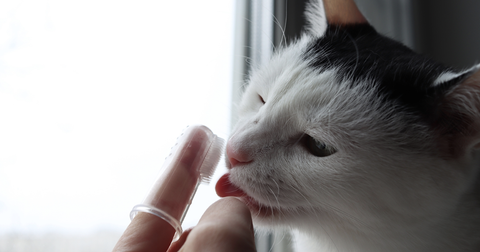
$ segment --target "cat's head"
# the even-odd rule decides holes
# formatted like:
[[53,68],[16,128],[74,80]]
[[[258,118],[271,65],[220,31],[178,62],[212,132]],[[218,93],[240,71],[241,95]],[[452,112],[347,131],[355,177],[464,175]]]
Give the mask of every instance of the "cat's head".
[[302,225],[345,226],[366,228],[427,221],[450,212],[466,191],[470,190],[480,162],[480,75],[478,66],[463,72],[458,72],[417,54],[401,44],[380,35],[370,26],[352,2],[327,0],[324,6],[321,1],[311,3],[306,11],[310,28],[300,39],[275,54],[269,62],[252,73],[238,112],[239,120],[227,144],[227,164],[230,172],[217,183],[217,192],[222,196],[241,196],[249,205],[257,223],[291,226]]

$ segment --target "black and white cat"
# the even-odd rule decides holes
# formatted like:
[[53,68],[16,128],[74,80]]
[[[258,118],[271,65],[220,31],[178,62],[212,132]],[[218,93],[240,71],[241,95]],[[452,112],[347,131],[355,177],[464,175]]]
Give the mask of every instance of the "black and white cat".
[[304,251],[367,251],[371,252],[416,251],[480,251],[480,74],[480,64],[460,73],[415,53],[401,44],[378,34],[368,23],[351,0],[321,0],[311,2],[306,13],[311,28],[296,42],[276,53],[269,63],[253,72],[239,108],[239,120],[227,145],[229,173],[223,176],[216,185],[219,196],[239,196],[249,205],[256,225],[295,229],[307,237],[310,247]]

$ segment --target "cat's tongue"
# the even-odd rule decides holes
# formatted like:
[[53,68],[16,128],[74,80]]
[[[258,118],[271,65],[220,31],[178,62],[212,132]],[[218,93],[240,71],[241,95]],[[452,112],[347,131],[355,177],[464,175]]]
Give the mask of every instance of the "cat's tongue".
[[222,176],[218,181],[215,187],[217,195],[221,197],[226,197],[230,196],[237,197],[245,196],[246,195],[242,190],[231,183],[229,178],[230,174],[228,173]]

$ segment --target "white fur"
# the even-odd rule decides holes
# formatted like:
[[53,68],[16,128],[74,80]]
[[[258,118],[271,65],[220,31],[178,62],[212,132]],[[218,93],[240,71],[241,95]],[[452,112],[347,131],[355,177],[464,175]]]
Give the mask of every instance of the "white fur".
[[315,36],[320,37],[323,35],[327,28],[327,24],[324,6],[322,0],[313,0],[308,3],[305,13],[305,14],[307,18],[308,31],[311,35]]
[[[239,109],[239,120],[228,143],[234,150],[248,156],[253,161],[230,170],[230,180],[259,203],[264,209],[272,213],[266,217],[263,212],[253,213],[255,224],[260,226],[296,229],[301,234],[299,239],[308,239],[301,243],[310,246],[306,251],[367,251],[371,252],[418,251],[478,251],[480,247],[480,207],[477,196],[472,194],[480,164],[480,150],[468,147],[464,154],[447,160],[439,154],[438,142],[429,129],[421,124],[411,124],[406,127],[405,123],[413,120],[409,114],[396,114],[391,105],[378,102],[365,102],[378,100],[375,89],[351,88],[337,82],[335,69],[320,73],[308,67],[301,53],[313,35],[306,34],[294,44],[275,54],[270,62],[253,73]],[[326,157],[316,157],[309,153],[300,140],[305,133],[337,149],[337,153]],[[313,11],[322,11],[321,5],[311,5],[316,7],[309,14],[312,29],[323,29],[323,23],[313,17]],[[312,34],[317,36],[323,31]],[[264,105],[259,97],[266,101]]]
[[451,72],[446,72],[442,74],[434,81],[433,86],[437,86],[438,85],[449,81],[463,75],[470,75],[476,72],[480,69],[480,64],[478,64],[469,69],[459,73]]
[[434,81],[433,86],[436,86],[443,83],[455,78],[462,75],[462,73],[446,72],[442,74]]

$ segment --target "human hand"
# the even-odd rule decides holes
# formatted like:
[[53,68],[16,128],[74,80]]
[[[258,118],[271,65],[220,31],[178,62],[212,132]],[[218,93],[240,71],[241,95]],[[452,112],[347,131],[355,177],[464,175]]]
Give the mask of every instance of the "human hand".
[[250,211],[246,205],[238,199],[229,197],[219,200],[210,206],[203,215],[196,227],[191,230],[185,231],[178,240],[170,245],[173,236],[175,232],[173,228],[166,222],[156,216],[146,213],[140,213],[134,218],[121,237],[112,252],[122,252],[133,251],[138,252],[157,251],[180,252],[198,251],[221,252],[228,251],[237,252],[251,252],[256,251],[254,239],[254,234]]

